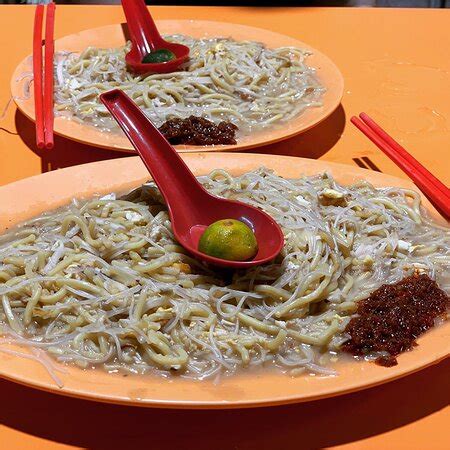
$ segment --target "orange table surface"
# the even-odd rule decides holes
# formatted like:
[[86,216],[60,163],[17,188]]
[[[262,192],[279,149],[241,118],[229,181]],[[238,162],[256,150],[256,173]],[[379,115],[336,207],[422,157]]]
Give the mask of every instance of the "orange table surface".
[[[450,360],[435,366],[388,384],[349,395],[303,404],[261,409],[226,411],[179,411],[151,410],[102,404],[56,396],[0,380],[0,449],[116,448],[223,449],[289,449],[318,448],[365,449],[450,449],[450,424],[449,390]],[[296,138],[251,151],[309,157],[361,166],[404,177],[403,173],[349,123],[350,116],[365,111],[397,138],[411,153],[446,183],[450,182],[449,164],[450,122],[450,10],[335,8],[181,7],[153,7],[152,11],[157,19],[189,18],[226,21],[259,27],[290,35],[307,43],[331,57],[343,73],[346,87],[342,104],[335,113],[315,128]],[[10,99],[9,82],[14,68],[31,50],[34,6],[0,6],[0,48],[2,52],[2,67],[0,73],[0,185],[45,171],[82,163],[126,155],[78,144],[56,136],[54,150],[41,152],[34,146],[34,125],[11,105],[2,112]],[[57,6],[55,38],[84,29],[123,21],[122,8],[110,6]]]

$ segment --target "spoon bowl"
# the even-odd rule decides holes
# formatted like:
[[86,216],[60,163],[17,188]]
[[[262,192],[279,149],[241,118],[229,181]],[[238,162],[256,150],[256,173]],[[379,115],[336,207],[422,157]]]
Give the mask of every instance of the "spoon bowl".
[[[188,60],[190,49],[184,45],[167,41],[162,38],[150,13],[145,4],[145,0],[122,0],[122,5],[126,18],[129,32],[132,43],[132,48],[126,55],[125,59],[128,67],[135,73],[166,73],[174,71],[182,64]],[[151,63],[142,63],[145,56],[160,49],[169,50],[174,54],[175,58],[165,62]]]
[[[233,268],[247,268],[269,262],[277,256],[283,247],[284,239],[282,231],[274,219],[259,209],[241,202],[217,197],[211,194],[201,185],[175,150],[133,101],[122,90],[113,90],[101,95],[100,98],[125,133],[145,164],[166,201],[172,225],[172,230],[178,242],[197,258],[218,266]],[[246,261],[236,261],[226,260],[207,255],[198,250],[198,242],[204,230],[214,222],[223,219],[236,219],[245,223],[254,231],[258,244],[258,252],[253,259]]]

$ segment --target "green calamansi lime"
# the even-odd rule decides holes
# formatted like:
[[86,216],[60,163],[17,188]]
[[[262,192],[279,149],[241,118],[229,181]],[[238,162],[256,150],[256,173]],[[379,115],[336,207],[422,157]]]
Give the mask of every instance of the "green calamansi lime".
[[198,248],[201,252],[218,258],[235,261],[245,261],[251,259],[257,254],[258,246],[256,238],[252,230],[244,223],[238,220],[230,219],[224,219],[213,223],[206,228],[200,239]]
[[175,54],[169,50],[167,49],[159,49],[154,51],[153,51],[144,56],[142,63],[163,63],[175,59]]

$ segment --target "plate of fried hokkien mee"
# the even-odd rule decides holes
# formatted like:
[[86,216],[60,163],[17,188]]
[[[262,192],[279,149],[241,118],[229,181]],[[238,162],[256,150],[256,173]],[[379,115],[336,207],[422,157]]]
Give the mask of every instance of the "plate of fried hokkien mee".
[[[155,406],[199,408],[241,407],[306,401],[361,389],[395,379],[444,359],[449,355],[450,230],[410,181],[379,173],[323,161],[267,155],[190,153],[182,157],[207,190],[217,196],[237,200],[260,208],[272,217],[282,229],[285,243],[280,254],[271,262],[244,270],[223,269],[197,260],[176,242],[164,200],[138,157],[94,163],[51,172],[0,187],[0,375],[14,381],[63,394],[110,402]],[[241,251],[239,237],[232,242],[235,251]]]
[[[99,95],[113,89],[122,89],[140,106],[152,122],[179,151],[199,151],[238,150],[269,144],[303,132],[328,117],[339,105],[343,92],[343,78],[338,69],[328,57],[296,39],[267,30],[234,24],[209,21],[165,20],[157,22],[158,28],[168,41],[184,44],[190,48],[190,59],[174,72],[161,74],[136,74],[126,65],[125,56],[131,46],[125,25],[118,24],[82,31],[55,41],[54,73],[54,88],[55,134],[95,146],[133,152],[131,145],[99,99]],[[32,66],[32,59],[29,55],[16,68],[11,81],[12,95],[19,109],[31,119],[35,121]]]

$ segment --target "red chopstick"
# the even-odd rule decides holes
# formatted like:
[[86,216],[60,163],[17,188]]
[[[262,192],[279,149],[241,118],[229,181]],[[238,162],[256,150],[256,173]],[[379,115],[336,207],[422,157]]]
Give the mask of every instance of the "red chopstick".
[[54,119],[53,104],[53,88],[54,84],[53,77],[53,67],[54,45],[53,37],[54,33],[55,7],[55,3],[51,3],[47,6],[46,13],[46,19],[44,61],[43,66],[42,47],[42,33],[44,5],[38,5],[35,14],[33,42],[33,63],[34,85],[35,110],[36,122],[36,143],[38,148],[52,148],[54,143],[53,134],[53,123]]
[[396,141],[387,133],[372,119],[365,113],[361,113],[359,116],[364,123],[376,133],[392,148],[404,159],[408,161],[415,166],[417,170],[430,179],[433,184],[446,195],[450,196],[450,190],[438,179],[430,172],[418,161],[403,147]]
[[43,98],[44,106],[45,140],[45,147],[49,149],[53,147],[54,143],[53,132],[54,112],[53,108],[54,104],[54,97],[53,93],[54,85],[54,69],[53,65],[54,53],[54,31],[55,9],[55,3],[52,2],[48,5],[47,10],[46,22],[45,43],[44,90]]
[[397,142],[390,136],[374,121],[366,113],[361,113],[360,118],[352,117],[351,122],[373,142],[396,164],[408,175],[436,208],[447,220],[450,220],[450,190],[411,155]]
[[43,21],[44,5],[41,4],[37,6],[35,13],[33,37],[33,63],[34,85],[33,83],[34,91],[35,114],[36,120],[36,143],[39,148],[43,148],[45,144],[44,131],[43,103],[42,90],[43,81],[42,76],[42,29]]

